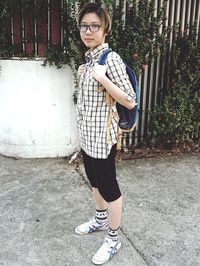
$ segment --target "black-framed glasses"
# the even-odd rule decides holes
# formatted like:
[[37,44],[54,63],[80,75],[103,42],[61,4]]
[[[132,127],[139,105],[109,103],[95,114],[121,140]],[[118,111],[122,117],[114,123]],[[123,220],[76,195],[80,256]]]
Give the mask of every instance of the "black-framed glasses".
[[89,25],[85,24],[80,24],[79,26],[78,24],[79,31],[82,32],[86,32],[89,27],[89,30],[92,32],[98,32],[101,26],[102,25],[97,24],[93,24]]

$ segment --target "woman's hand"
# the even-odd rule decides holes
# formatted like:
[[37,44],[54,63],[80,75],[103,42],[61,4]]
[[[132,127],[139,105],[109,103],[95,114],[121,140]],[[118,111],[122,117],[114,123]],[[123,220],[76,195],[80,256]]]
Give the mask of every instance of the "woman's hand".
[[101,83],[102,79],[104,79],[106,75],[105,76],[106,72],[106,68],[107,69],[105,65],[103,65],[95,64],[92,70],[92,72],[93,78],[94,78],[99,82]]
[[78,80],[80,80],[81,75],[84,73],[85,69],[85,64],[81,64],[83,65],[80,65],[78,69],[77,76]]

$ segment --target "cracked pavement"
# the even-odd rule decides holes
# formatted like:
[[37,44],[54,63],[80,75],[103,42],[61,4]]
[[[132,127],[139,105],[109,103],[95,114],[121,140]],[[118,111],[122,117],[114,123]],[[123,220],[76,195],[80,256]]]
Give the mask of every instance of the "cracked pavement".
[[[93,265],[91,261],[92,256],[97,250],[103,241],[105,232],[98,232],[90,235],[82,236],[74,234],[74,227],[91,218],[94,213],[94,208],[90,189],[81,164],[78,169],[65,158],[55,159],[13,159],[0,156],[0,266],[68,266],[81,265],[86,266]],[[143,266],[147,265],[154,266],[196,266],[200,264],[200,154],[192,154],[179,157],[117,161],[118,179],[123,195],[124,202],[122,223],[120,233],[123,245],[119,251],[107,265],[126,266]]]

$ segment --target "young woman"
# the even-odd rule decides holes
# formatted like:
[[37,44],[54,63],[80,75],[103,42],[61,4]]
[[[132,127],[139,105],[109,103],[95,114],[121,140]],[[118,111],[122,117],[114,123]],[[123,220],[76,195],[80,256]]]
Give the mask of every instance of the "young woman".
[[108,44],[105,41],[106,36],[111,32],[111,20],[108,14],[102,7],[95,3],[87,3],[82,7],[78,17],[78,25],[82,41],[89,49],[85,54],[86,64],[80,66],[78,70],[79,86],[79,91],[77,107],[79,133],[85,171],[92,187],[92,191],[96,209],[96,215],[88,222],[82,224],[75,228],[75,232],[80,235],[91,233],[97,231],[107,230],[107,234],[102,245],[92,259],[93,264],[102,264],[107,262],[118,250],[121,246],[121,242],[118,235],[121,219],[122,203],[122,197],[116,177],[115,161],[116,145],[118,138],[118,127],[117,118],[113,115],[111,123],[109,130],[109,137],[110,141],[107,140],[107,123],[111,107],[114,114],[116,110],[116,106],[110,106],[106,101],[106,91],[110,94],[113,99],[130,109],[134,108],[135,102],[135,95],[133,95],[133,91],[122,60],[116,52],[110,52],[104,66],[98,65],[98,60],[102,52],[109,48]]

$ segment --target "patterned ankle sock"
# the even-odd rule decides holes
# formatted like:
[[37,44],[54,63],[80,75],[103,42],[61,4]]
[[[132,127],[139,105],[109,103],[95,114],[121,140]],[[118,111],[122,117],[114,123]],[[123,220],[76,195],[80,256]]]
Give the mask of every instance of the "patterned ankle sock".
[[109,227],[108,232],[108,236],[107,234],[108,238],[109,238],[113,240],[113,241],[117,241],[118,239],[119,231],[118,233],[119,229],[119,228],[115,230],[114,230]]
[[104,210],[96,210],[96,217],[95,218],[98,223],[101,224],[107,221],[108,218],[108,214],[106,209]]

